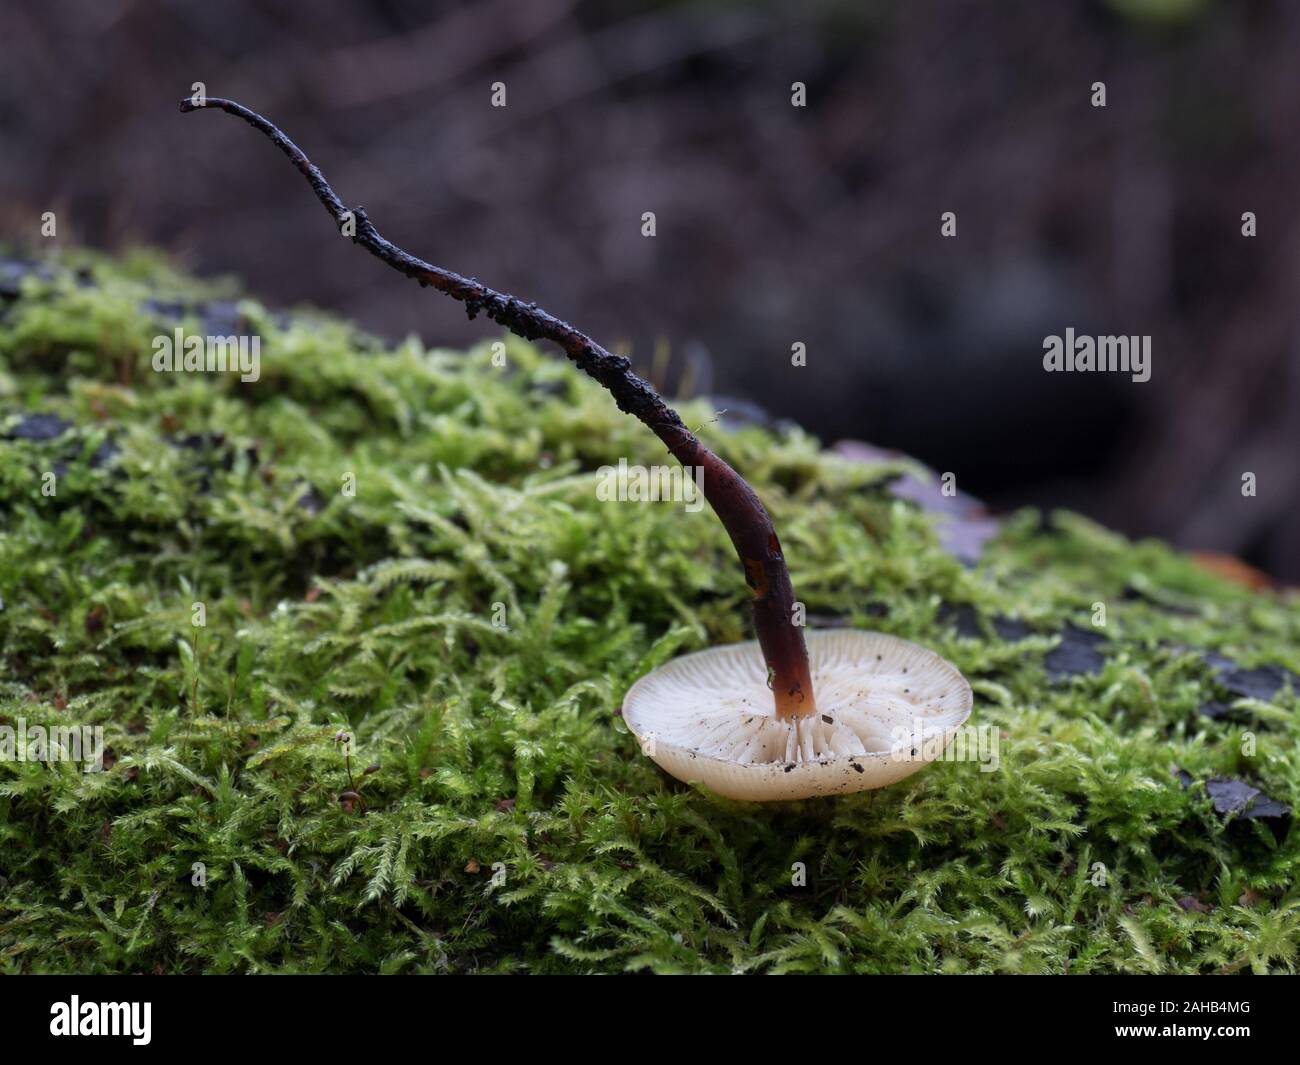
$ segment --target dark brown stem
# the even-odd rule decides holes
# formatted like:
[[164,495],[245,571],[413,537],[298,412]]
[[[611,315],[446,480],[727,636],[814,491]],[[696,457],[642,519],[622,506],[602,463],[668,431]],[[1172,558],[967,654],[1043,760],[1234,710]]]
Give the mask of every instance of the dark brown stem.
[[381,236],[360,206],[349,210],[305,154],[269,120],[233,101],[209,96],[202,106],[185,99],[179,107],[184,112],[213,109],[236,115],[266,135],[298,168],[341,231],[350,223],[355,227],[351,240],[404,275],[462,301],[471,320],[481,313],[527,340],[547,339],[561,347],[576,365],[610,391],[620,409],[647,424],[683,466],[701,468],[705,496],[724,525],[739,556],[752,593],[751,604],[755,628],[769,670],[778,719],[807,716],[816,710],[802,628],[794,623],[794,593],[780,544],[766,509],[746,481],[695,437],[648,383],[633,373],[628,358],[611,353],[581,332],[535,305],[495,291],[476,281],[413,257]]

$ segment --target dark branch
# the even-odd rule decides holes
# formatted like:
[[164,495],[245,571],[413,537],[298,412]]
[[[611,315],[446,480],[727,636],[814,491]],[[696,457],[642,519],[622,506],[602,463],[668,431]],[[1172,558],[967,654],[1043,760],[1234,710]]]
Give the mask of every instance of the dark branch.
[[187,99],[180,104],[183,112],[214,108],[236,115],[260,131],[292,161],[341,230],[350,217],[356,228],[351,240],[404,275],[462,301],[471,320],[481,312],[526,340],[545,339],[558,344],[579,367],[612,392],[620,408],[644,421],[662,437],[665,431],[672,435],[672,446],[697,443],[694,436],[648,384],[632,372],[629,360],[608,351],[574,327],[538,308],[480,283],[412,256],[385,239],[370,221],[363,207],[348,209],[321,172],[298,146],[266,118],[229,99],[209,97],[201,108]]
[[527,340],[545,339],[559,345],[577,366],[609,390],[620,409],[638,418],[654,432],[683,465],[702,467],[705,495],[726,528],[741,561],[752,592],[751,605],[758,637],[773,678],[778,717],[806,716],[815,710],[806,650],[800,628],[792,620],[794,597],[787,567],[768,514],[751,488],[734,470],[700,442],[647,382],[635,375],[627,358],[611,353],[579,330],[539,308],[408,254],[381,236],[361,207],[349,210],[308,156],[268,119],[233,101],[209,96],[203,105],[181,101],[181,112],[215,109],[234,114],[260,131],[292,161],[341,231],[350,219],[356,227],[349,239],[401,273],[463,302],[471,320],[481,313]]

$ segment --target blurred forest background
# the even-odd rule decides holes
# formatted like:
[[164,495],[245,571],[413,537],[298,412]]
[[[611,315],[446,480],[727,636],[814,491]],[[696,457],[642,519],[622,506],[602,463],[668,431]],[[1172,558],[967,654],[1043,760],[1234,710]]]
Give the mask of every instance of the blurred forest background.
[[[661,380],[741,413],[746,401],[832,441],[849,436],[915,455],[997,507],[1069,505],[1126,532],[1239,556],[1288,583],[1300,582],[1300,365],[1296,301],[1300,242],[1300,3],[1283,0],[829,0],[726,2],[223,0],[46,0],[0,6],[0,237],[37,247],[41,211],[58,211],[60,239],[111,249],[148,242],[203,274],[236,273],[264,302],[320,304],[394,340],[413,330],[433,344],[464,344],[490,329],[342,243],[292,167],[240,122],[176,112],[195,80],[272,117],[314,158],[348,204],[364,204],[383,234],[417,254],[540,304],[650,368],[656,349],[671,357]],[[1071,326],[1081,333],[1152,335],[1153,376],[1045,374],[1042,338]],[[939,235],[943,211],[957,212],[957,237]],[[1258,496],[1242,498],[1242,472],[1258,475]],[[1242,212],[1256,212],[1259,236],[1242,236]],[[807,344],[807,367],[791,367],[792,343]],[[1092,82],[1106,83],[1107,107],[1091,106]],[[656,212],[657,236],[641,236],[642,212]],[[794,81],[807,84],[807,107],[790,105]],[[507,107],[491,107],[491,84],[506,85]]]

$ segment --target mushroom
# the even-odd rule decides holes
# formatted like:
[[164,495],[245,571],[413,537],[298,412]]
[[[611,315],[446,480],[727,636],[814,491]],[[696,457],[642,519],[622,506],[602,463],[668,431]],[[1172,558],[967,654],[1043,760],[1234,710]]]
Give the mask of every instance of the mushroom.
[[970,716],[973,692],[958,669],[930,650],[890,635],[848,629],[807,632],[812,680],[818,694],[818,712],[783,719],[774,710],[758,642],[727,645],[676,658],[637,680],[624,700],[623,717],[649,757],[677,779],[699,783],[727,798],[757,801],[799,799],[879,788],[905,778],[941,755],[951,736]]
[[929,749],[926,741],[946,737],[969,716],[972,693],[958,671],[935,654],[890,636],[850,631],[812,633],[806,641],[785,557],[771,519],[753,489],[736,471],[700,441],[646,381],[635,375],[627,358],[609,352],[589,336],[538,307],[405,252],[380,234],[363,207],[348,208],[306,154],[268,119],[231,100],[197,95],[181,102],[181,112],[220,111],[234,115],[264,134],[299,170],[342,234],[401,274],[462,302],[471,319],[482,313],[528,341],[548,339],[611,394],[621,410],[641,420],[683,466],[700,472],[705,497],[727,530],[751,592],[750,605],[757,641],[688,655],[641,678],[627,695],[624,717],[658,763],[679,779],[700,781],[727,796],[755,799],[796,798],[877,788],[908,775],[929,759],[888,746],[888,729],[911,724],[908,714],[925,719],[915,750]]

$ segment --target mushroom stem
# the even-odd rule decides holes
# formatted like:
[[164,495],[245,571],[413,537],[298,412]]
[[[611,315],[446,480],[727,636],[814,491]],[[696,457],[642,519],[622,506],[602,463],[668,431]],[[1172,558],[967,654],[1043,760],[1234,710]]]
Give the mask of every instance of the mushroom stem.
[[681,464],[702,469],[704,494],[725,527],[738,554],[752,592],[751,607],[757,635],[769,672],[777,719],[808,716],[816,710],[803,632],[794,622],[794,592],[777,535],[765,508],[746,481],[688,430],[680,418],[645,381],[633,373],[628,358],[611,353],[579,330],[539,308],[408,254],[380,235],[361,206],[349,210],[309,158],[269,120],[234,101],[209,96],[202,105],[187,99],[180,104],[181,112],[215,109],[235,115],[263,133],[293,162],[341,231],[351,224],[350,239],[397,271],[464,303],[471,320],[481,312],[526,340],[546,339],[558,345],[578,367],[605,387],[623,412],[634,415],[654,432]]

